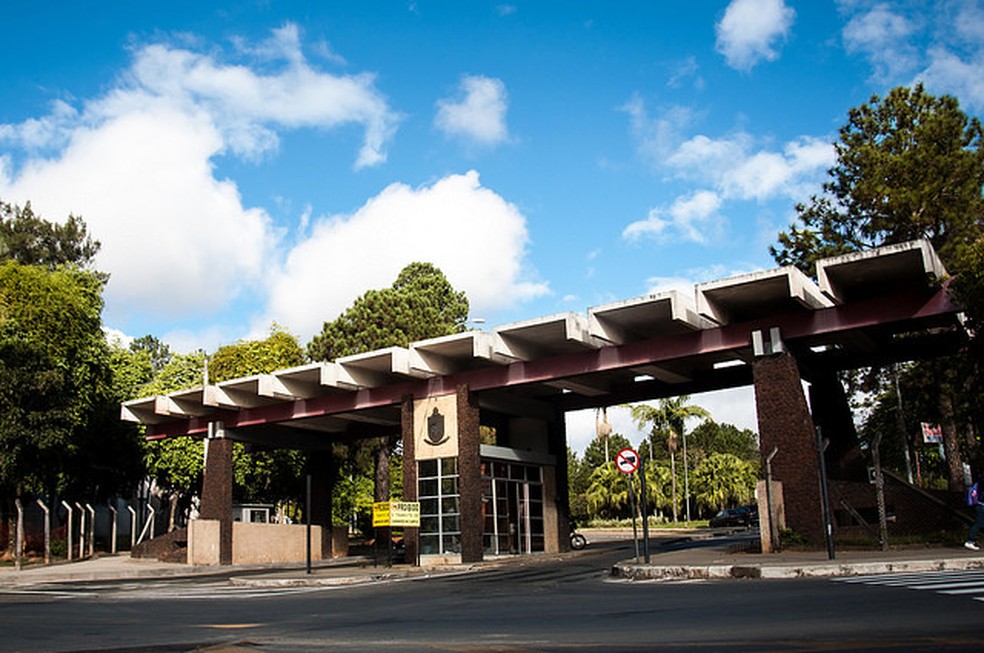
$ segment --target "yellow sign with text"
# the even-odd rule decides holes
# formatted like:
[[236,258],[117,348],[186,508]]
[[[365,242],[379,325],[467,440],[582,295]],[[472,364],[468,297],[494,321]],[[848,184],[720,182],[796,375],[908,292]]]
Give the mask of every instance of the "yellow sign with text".
[[420,502],[392,501],[378,502],[373,504],[373,527],[397,527],[420,527]]

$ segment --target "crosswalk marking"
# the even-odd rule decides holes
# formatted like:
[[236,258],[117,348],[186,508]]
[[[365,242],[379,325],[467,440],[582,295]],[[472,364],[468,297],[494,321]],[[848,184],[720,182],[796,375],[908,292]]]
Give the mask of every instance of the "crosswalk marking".
[[942,571],[894,574],[882,574],[833,578],[832,581],[848,584],[859,584],[886,587],[895,587],[934,592],[939,594],[957,596],[967,596],[976,601],[984,602],[984,570],[971,570],[969,571]]

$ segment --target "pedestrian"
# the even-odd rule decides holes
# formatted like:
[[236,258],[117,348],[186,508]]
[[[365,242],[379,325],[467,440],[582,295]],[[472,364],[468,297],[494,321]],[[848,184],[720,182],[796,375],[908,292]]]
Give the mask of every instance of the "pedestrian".
[[[963,544],[966,548],[978,552],[981,548],[977,545],[976,540],[981,531],[984,526],[984,503],[982,503],[981,490],[979,486],[979,481],[975,481],[967,490],[966,497],[966,503],[970,506],[974,507],[976,514],[976,518],[968,533],[967,541]],[[980,473],[978,473],[976,478],[980,478]]]

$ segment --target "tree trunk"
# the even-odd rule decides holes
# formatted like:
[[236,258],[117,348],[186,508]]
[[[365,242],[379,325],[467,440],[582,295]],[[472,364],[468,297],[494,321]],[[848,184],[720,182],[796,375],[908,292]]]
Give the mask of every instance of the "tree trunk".
[[962,459],[959,440],[954,418],[952,400],[949,393],[949,386],[945,383],[941,388],[939,403],[944,444],[947,465],[948,479],[948,490],[956,492],[962,492],[964,488]]
[[376,453],[375,477],[374,482],[374,499],[378,502],[388,501],[390,498],[390,461],[391,453],[389,437],[380,438],[380,443]]

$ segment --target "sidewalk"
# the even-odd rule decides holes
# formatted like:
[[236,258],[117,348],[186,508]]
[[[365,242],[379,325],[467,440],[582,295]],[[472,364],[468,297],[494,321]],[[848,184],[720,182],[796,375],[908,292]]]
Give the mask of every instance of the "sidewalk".
[[[715,537],[715,533],[703,531],[683,534],[676,532],[658,532],[650,534],[654,544],[649,565],[630,557],[610,569],[614,577],[632,580],[673,579],[754,578],[769,579],[975,569],[984,569],[984,555],[961,548],[904,548],[887,550],[836,550],[834,560],[829,560],[826,551],[785,551],[775,554],[733,552],[736,540]],[[310,575],[305,564],[252,565],[199,567],[132,558],[125,554],[105,555],[78,562],[28,566],[17,572],[11,567],[0,568],[0,590],[66,582],[97,581],[107,582],[139,579],[217,576],[235,584],[258,586],[337,586],[414,577],[421,578],[458,574],[531,560],[519,557],[497,558],[480,563],[426,567],[373,565],[371,558],[351,557],[313,563]],[[590,542],[598,544],[605,541],[631,539],[631,534],[590,530],[587,534]],[[563,557],[590,555],[594,549],[590,546],[585,551],[557,554]]]
[[886,551],[870,550],[835,549],[833,559],[829,558],[827,551],[783,551],[771,554],[732,552],[729,545],[718,542],[712,537],[700,536],[691,539],[686,546],[676,550],[659,552],[651,556],[650,565],[633,559],[616,564],[612,570],[613,576],[633,580],[672,579],[753,578],[773,579],[788,578],[850,576],[893,573],[908,573],[947,570],[984,569],[984,553],[971,551],[962,547],[890,548]]

